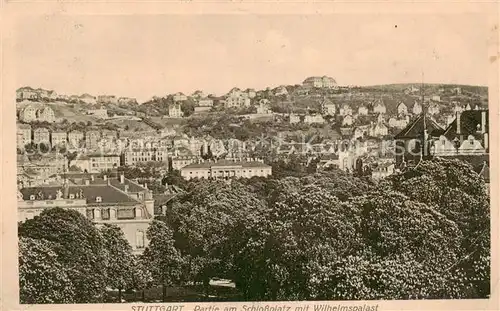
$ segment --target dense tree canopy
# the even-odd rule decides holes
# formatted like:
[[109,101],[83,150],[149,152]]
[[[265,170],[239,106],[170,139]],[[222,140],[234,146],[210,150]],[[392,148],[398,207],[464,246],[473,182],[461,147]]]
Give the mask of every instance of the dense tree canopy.
[[[156,218],[147,231],[149,243],[141,257],[134,257],[119,228],[108,226],[98,229],[79,213],[54,209],[45,211],[38,217],[19,224],[20,243],[21,297],[27,301],[50,291],[40,302],[99,301],[105,287],[144,289],[154,285],[162,286],[165,300],[166,287],[202,283],[208,295],[209,281],[214,278],[226,278],[234,281],[243,300],[306,300],[487,298],[490,293],[490,204],[484,181],[470,166],[457,160],[433,159],[396,173],[378,185],[365,178],[356,177],[338,170],[320,171],[304,169],[282,162],[280,176],[222,181],[192,180],[183,185],[185,192],[174,197],[165,214]],[[164,179],[173,184],[178,176],[172,175]],[[42,276],[42,280],[34,279],[32,270]],[[63,281],[72,285],[63,288]],[[51,264],[43,265],[46,259]],[[41,284],[50,284],[46,289]]]

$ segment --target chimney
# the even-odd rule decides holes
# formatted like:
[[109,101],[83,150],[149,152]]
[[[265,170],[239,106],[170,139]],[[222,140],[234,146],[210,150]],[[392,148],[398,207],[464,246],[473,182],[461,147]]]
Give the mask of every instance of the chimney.
[[486,115],[486,111],[482,111],[481,114],[481,133],[486,133],[486,121],[487,123]]
[[461,126],[460,119],[461,114],[462,113],[458,112],[457,111],[456,116],[457,129],[456,132],[457,134],[461,134],[460,131]]
[[147,183],[144,183],[144,188],[147,189],[148,189]]
[[107,175],[104,175],[103,178],[104,181],[107,181]]
[[126,192],[127,194],[129,186],[130,185],[125,185],[124,188],[124,192]]
[[120,176],[120,182],[122,185],[125,181],[125,178],[123,172]]

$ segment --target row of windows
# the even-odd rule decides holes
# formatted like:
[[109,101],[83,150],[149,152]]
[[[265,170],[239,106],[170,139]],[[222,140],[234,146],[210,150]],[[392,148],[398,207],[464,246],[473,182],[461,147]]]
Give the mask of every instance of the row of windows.
[[98,209],[100,210],[92,209],[87,209],[86,214],[87,212],[87,218],[94,220],[94,219],[99,218],[98,216],[100,213],[100,219],[105,220],[116,219],[121,220],[141,218],[142,216],[142,210],[139,208],[130,208],[124,209],[124,208],[116,210],[117,209],[106,208],[108,209]]

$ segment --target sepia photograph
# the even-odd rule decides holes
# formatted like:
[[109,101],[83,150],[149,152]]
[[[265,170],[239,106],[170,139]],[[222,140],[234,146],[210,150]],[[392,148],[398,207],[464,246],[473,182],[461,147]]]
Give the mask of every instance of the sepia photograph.
[[[490,145],[490,118],[498,113],[496,103],[492,107],[490,73],[491,24],[483,14],[408,14],[185,14],[130,15],[66,14],[28,15],[16,19],[11,33],[13,82],[12,99],[3,104],[15,106],[16,138],[5,148],[17,148],[17,202],[17,268],[20,305],[67,304],[276,302],[285,301],[358,301],[360,306],[349,311],[376,311],[374,306],[363,305],[360,301],[491,299],[491,262]],[[304,311],[348,311],[346,307],[324,304]],[[284,307],[250,308],[248,303],[241,311],[289,311]],[[132,311],[154,311],[148,309],[132,307]]]

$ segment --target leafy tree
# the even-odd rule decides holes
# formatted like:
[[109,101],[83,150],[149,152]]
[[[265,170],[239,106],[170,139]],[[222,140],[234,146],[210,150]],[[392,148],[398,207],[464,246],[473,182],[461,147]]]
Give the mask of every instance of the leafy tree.
[[145,300],[145,289],[149,288],[153,283],[153,278],[150,269],[150,263],[146,261],[148,259],[142,255],[135,255],[133,262],[134,266],[133,267],[132,279],[133,283],[133,288],[142,292],[141,300],[144,302]]
[[120,303],[122,300],[122,290],[132,288],[133,286],[133,274],[135,266],[134,259],[132,252],[132,248],[126,239],[121,229],[115,225],[105,224],[100,229],[104,243],[104,246],[108,256],[106,268],[107,270],[107,286],[114,289],[118,289],[119,292],[118,299]]
[[182,258],[178,250],[174,247],[173,232],[165,223],[154,219],[147,231],[147,237],[150,242],[143,254],[145,260],[149,265],[153,282],[158,285],[161,285],[163,289],[163,301],[166,301],[166,287],[179,284],[181,278],[182,266]]
[[416,167],[408,169],[390,177],[382,187],[391,187],[407,195],[413,200],[428,204],[457,224],[462,233],[461,248],[461,259],[453,269],[455,273],[464,273],[464,281],[472,285],[470,297],[486,297],[490,291],[489,283],[490,257],[490,209],[489,196],[483,179],[475,172],[470,164],[456,159],[450,160],[437,158],[429,161],[423,161]]
[[75,289],[68,275],[70,272],[59,260],[58,256],[54,250],[58,246],[53,242],[42,239],[35,239],[28,237],[20,237],[19,242],[19,272],[20,302],[23,304],[65,303],[70,303],[75,301]]
[[68,276],[75,289],[75,295],[73,298],[75,303],[85,303],[98,302],[102,301],[105,290],[106,282],[106,254],[101,233],[87,218],[77,211],[71,210],[66,210],[57,207],[50,209],[44,210],[40,215],[32,219],[27,220],[19,225],[18,235],[21,237],[26,237],[34,239],[44,239],[55,244],[53,250],[57,256],[61,265],[67,268],[68,272]]
[[236,182],[229,184],[222,182],[213,182],[201,181],[192,187],[189,192],[180,197],[178,202],[174,203],[171,210],[167,214],[167,221],[174,230],[176,246],[189,264],[189,274],[195,282],[202,282],[207,293],[209,281],[212,277],[234,277],[231,259],[234,255],[235,246],[232,241],[236,241],[244,226],[247,215],[251,215],[253,210],[263,209],[262,202],[246,190],[244,186]]

